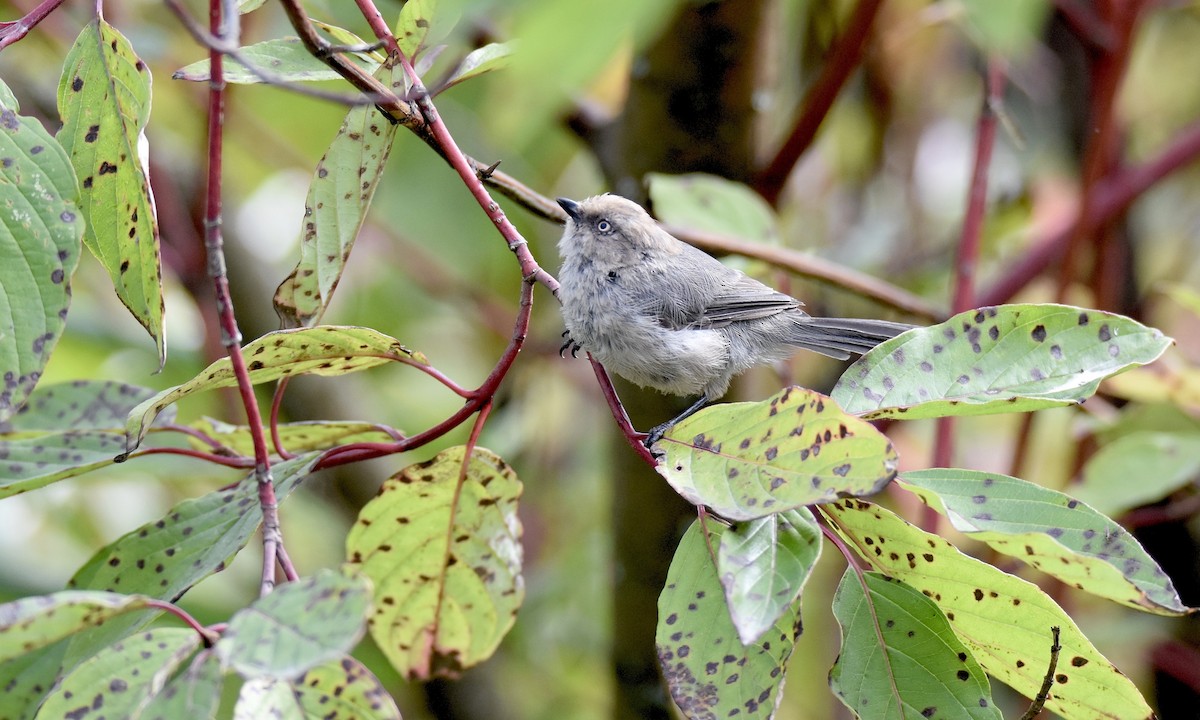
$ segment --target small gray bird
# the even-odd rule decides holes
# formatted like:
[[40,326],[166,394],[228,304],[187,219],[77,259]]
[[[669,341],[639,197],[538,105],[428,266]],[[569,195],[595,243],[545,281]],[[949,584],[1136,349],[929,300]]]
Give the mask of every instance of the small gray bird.
[[864,352],[913,326],[880,320],[815,318],[802,311],[803,302],[774,290],[668,234],[642,207],[623,197],[607,194],[578,202],[560,197],[557,201],[570,217],[558,246],[563,262],[559,278],[566,341],[560,351],[585,349],[607,369],[639,385],[682,397],[699,395],[699,399],[679,416],[650,430],[644,442],[649,448],[672,426],[723,395],[734,376],[754,366],[787,358],[799,347],[841,360]]

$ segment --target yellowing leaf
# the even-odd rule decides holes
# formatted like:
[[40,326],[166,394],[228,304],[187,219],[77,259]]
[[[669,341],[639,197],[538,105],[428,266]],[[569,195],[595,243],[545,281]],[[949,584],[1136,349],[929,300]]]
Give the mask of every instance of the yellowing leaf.
[[450,448],[429,461],[410,466],[386,481],[378,496],[364,507],[346,540],[348,562],[361,567],[376,587],[368,630],[396,670],[410,679],[453,677],[490,656],[511,626],[524,595],[520,523],[515,510],[522,486],[511,469],[492,452],[477,447],[468,459],[462,446]]

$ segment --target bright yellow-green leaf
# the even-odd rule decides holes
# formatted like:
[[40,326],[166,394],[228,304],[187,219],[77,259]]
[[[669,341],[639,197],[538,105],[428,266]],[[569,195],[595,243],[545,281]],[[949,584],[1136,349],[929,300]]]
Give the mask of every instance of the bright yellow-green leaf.
[[[343,421],[310,421],[280,424],[277,428],[277,433],[285,450],[296,453],[327,449],[342,444],[366,442],[390,442],[398,439],[375,424],[363,422]],[[202,418],[189,425],[225,447],[241,455],[254,456],[253,442],[248,426],[227,424],[211,418]],[[196,450],[211,451],[211,445],[198,438],[189,436],[189,441]],[[264,436],[269,437],[269,429],[263,427]]]
[[829,398],[813,391],[791,386],[763,402],[721,404],[706,409],[677,424],[657,446],[666,455],[656,468],[680,494],[694,504],[707,506],[729,520],[747,520],[848,495],[866,495],[879,491],[894,475],[898,455],[887,438],[867,422],[846,414]]
[[364,507],[347,538],[347,561],[360,567],[375,585],[374,612],[369,621],[370,633],[395,669],[409,678],[453,677],[490,656],[511,626],[523,598],[521,527],[516,511],[522,487],[511,468],[492,452],[476,447],[468,460],[462,446],[447,449],[429,461],[412,465],[386,481],[378,496]]
[[966,555],[941,537],[926,533],[883,508],[859,499],[849,499],[822,507],[838,534],[878,571],[908,583],[934,601],[941,608],[953,628],[988,673],[1031,699],[1040,690],[1049,662],[1053,626],[1061,628],[1061,653],[1055,683],[1045,706],[1068,720],[1132,720],[1151,717],[1153,713],[1134,684],[1101,655],[1065,612],[1037,586]]
[[157,218],[148,176],[148,145],[144,132],[149,117],[151,100],[151,76],[145,64],[137,57],[127,39],[100,17],[85,26],[66,58],[58,90],[58,107],[64,123],[57,137],[73,162],[81,193],[81,207],[88,226],[83,241],[111,275],[117,295],[155,340],[161,363],[165,362],[165,339],[163,333],[163,299]]
[[[246,345],[242,350],[251,382],[258,384],[296,375],[309,374],[324,376],[337,376],[370,368],[392,361],[402,360],[424,363],[424,357],[405,348],[397,340],[369,328],[346,326],[321,326],[268,333]],[[127,452],[132,452],[145,434],[151,421],[166,407],[193,393],[237,385],[230,359],[224,358],[213,363],[193,379],[181,385],[165,390],[143,402],[131,411],[126,428]]]

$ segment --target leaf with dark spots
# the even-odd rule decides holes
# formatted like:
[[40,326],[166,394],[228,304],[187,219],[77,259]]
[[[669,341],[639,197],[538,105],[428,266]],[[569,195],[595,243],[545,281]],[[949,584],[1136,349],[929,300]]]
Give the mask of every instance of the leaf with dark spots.
[[[693,523],[681,541],[672,561],[666,586],[660,595],[656,647],[662,671],[672,698],[686,717],[695,719],[754,716],[747,714],[759,711],[762,718],[769,718],[772,714],[784,681],[786,665],[799,632],[799,603],[791,603],[759,640],[743,645],[730,618],[730,612],[699,521]],[[710,522],[712,544],[723,543],[726,530]]]
[[867,423],[843,413],[837,405],[815,391],[792,387],[763,402],[717,405],[706,409],[676,425],[656,447],[665,451],[665,458],[656,468],[680,494],[697,505],[707,505],[717,514],[736,521],[752,519],[814,503],[827,502],[844,495],[865,495],[878,491],[893,477],[897,457],[888,439]]
[[[148,144],[144,131],[149,118],[152,80],[125,37],[100,17],[84,27],[67,56],[58,89],[58,107],[64,123],[57,136],[78,174],[86,179],[80,205],[86,224],[85,244],[108,271],[118,297],[156,342],[161,367],[166,360],[163,327],[163,299],[159,232],[148,175]],[[121,208],[132,205],[139,209],[136,222]]]
[[[898,482],[950,520],[955,529],[987,544],[998,552],[1021,558],[1063,582],[1083,590],[1141,610],[1166,615],[1179,615],[1187,612],[1169,578],[1126,530],[1089,506],[1056,491],[1004,475],[957,469],[933,469],[903,474]],[[970,507],[986,502],[990,511],[985,518],[971,512]],[[1102,548],[1088,542],[1100,534],[1107,539]]]
[[511,469],[491,452],[477,447],[468,459],[463,447],[453,447],[426,462],[410,466],[385,482],[378,495],[363,508],[347,539],[347,558],[373,581],[377,607],[369,619],[369,632],[397,671],[411,679],[454,676],[490,656],[512,624],[524,595],[520,539],[521,527],[515,511],[522,486]]
[[224,664],[248,678],[261,677],[292,679],[321,664],[342,657],[354,647],[363,634],[371,596],[370,582],[355,572],[341,573],[322,569],[312,576],[283,585],[234,614],[214,649]]
[[[875,570],[909,584],[938,605],[956,634],[987,673],[1030,698],[1040,690],[1045,670],[1045,662],[1027,663],[1024,659],[1045,657],[1050,626],[1060,626],[1064,654],[1086,658],[1087,664],[1075,671],[1068,686],[1056,687],[1045,707],[1064,717],[1124,719],[1151,717],[1151,711],[1135,685],[1102,656],[1061,608],[1037,586],[960,552],[946,540],[918,529],[886,509],[857,499],[823,507],[832,527],[849,547],[870,561]],[[910,566],[905,556],[908,552],[934,555],[934,561]],[[893,554],[873,552],[866,539],[885,539]],[[981,601],[976,599],[975,590],[987,589]]]
[[[279,331],[267,334],[245,345],[242,355],[256,357],[257,369],[250,369],[250,379],[255,385],[295,374],[311,374],[329,376],[351,373],[394,361],[425,364],[424,356],[407,349],[396,340],[369,328],[346,326],[320,326],[313,328]],[[126,428],[127,452],[135,449],[147,430],[150,422],[162,411],[179,400],[197,392],[237,385],[229,358],[221,358],[185,384],[165,390],[141,403],[130,412]],[[351,358],[332,366],[326,364],[331,356],[338,359]]]
[[871,571],[859,577],[849,568],[844,574],[834,595],[833,610],[842,631],[842,648],[829,676],[830,687],[838,698],[860,718],[910,718],[915,716],[999,720],[1003,717],[991,696],[989,682],[982,668],[955,633],[936,603],[906,583]]
[[[1060,305],[1011,305],[965,312],[939,325],[916,329],[885,342],[856,361],[843,375],[830,395],[848,411],[873,419],[902,416],[906,419],[1028,411],[1077,403],[1094,393],[1102,379],[1156,360],[1172,342],[1158,331],[1118,315]],[[988,317],[987,334],[965,320],[976,320],[981,312]],[[1079,318],[1102,321],[1100,333],[1092,332]],[[909,360],[916,360],[921,373],[904,372]],[[957,343],[959,326],[963,326],[968,343]],[[904,350],[905,363],[897,362],[895,352]]]
[[[7,101],[13,105],[0,110],[0,211],[0,299],[0,354],[6,359],[4,382],[0,389],[0,423],[6,420],[27,401],[63,331],[71,296],[70,280],[79,261],[84,225],[77,208],[78,192],[75,175],[66,152],[44,129],[38,120],[17,115],[15,101]],[[12,98],[10,90],[0,80],[0,94]]]

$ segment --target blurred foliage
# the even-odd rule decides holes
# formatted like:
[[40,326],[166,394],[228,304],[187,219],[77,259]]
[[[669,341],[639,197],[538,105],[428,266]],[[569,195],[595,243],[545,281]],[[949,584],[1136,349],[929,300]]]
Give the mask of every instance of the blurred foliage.
[[[777,210],[780,242],[883,277],[944,305],[967,191],[985,50],[1003,53],[1010,80],[992,168],[978,287],[984,288],[1074,213],[1090,98],[1075,26],[1048,2],[894,0],[883,4],[864,58],[793,174]],[[557,357],[561,324],[549,294],[539,289],[527,346],[505,382],[479,442],[520,469],[527,599],[495,659],[467,673],[459,687],[406,685],[367,639],[356,653],[395,697],[405,717],[596,718],[615,716],[609,646],[625,629],[612,626],[612,584],[627,570],[613,554],[611,487],[619,446],[588,365]],[[474,48],[493,41],[513,42],[511,66],[473,78],[435,99],[459,146],[548,196],[580,197],[606,189],[597,156],[565,120],[583,106],[603,117],[620,112],[630,79],[646,73],[644,52],[689,2],[564,3],[557,0],[442,0],[435,34],[447,47],[425,77],[441,78]],[[521,279],[509,252],[454,173],[423,143],[402,130],[326,322],[369,326],[398,339],[465,387],[481,382],[508,341]],[[40,382],[101,378],[160,388],[185,382],[221,355],[199,232],[204,179],[204,85],[170,80],[172,73],[205,55],[160,2],[108,3],[105,18],[127,36],[154,78],[150,167],[162,232],[168,360],[160,375],[155,345],[114,296],[107,273],[88,255],[76,275],[69,324]],[[1058,490],[1079,481],[1087,454],[1143,430],[1200,436],[1200,314],[1167,291],[1200,283],[1200,172],[1193,166],[1170,176],[1141,197],[1116,231],[1128,239],[1127,290],[1137,302],[1120,309],[1180,340],[1164,362],[1106,384],[1107,400],[1039,413],[1025,436],[1012,416],[962,418],[958,426],[959,465],[1017,475]],[[296,262],[307,181],[346,113],[337,105],[269,86],[231,86],[226,121],[226,244],[239,322],[248,340],[277,328],[271,295]],[[242,473],[161,455],[109,468],[0,503],[0,600],[59,590],[96,549],[190,498],[234,482]],[[1178,1],[1147,6],[1138,23],[1116,108],[1125,163],[1146,162],[1200,116],[1200,6]],[[737,52],[762,64],[754,94],[755,152],[768,159],[788,131],[801,99],[856,2],[765,1],[761,43]],[[289,389],[284,419],[368,419],[417,433],[461,406],[461,399],[410,367],[396,366],[339,378],[299,378]],[[281,520],[291,556],[305,575],[341,562],[343,539],[356,512],[390,474],[467,439],[465,425],[417,453],[323,472],[290,499]],[[843,717],[826,679],[839,645],[830,603],[843,565],[836,552],[825,552],[809,582],[789,680],[777,717],[792,720]],[[57,131],[55,96],[64,56],[89,16],[90,3],[67,3],[0,57],[0,74],[28,114]],[[1175,632],[1179,621],[1140,615],[1064,591],[1071,615],[1096,646],[1153,698],[1155,685],[1149,649]],[[252,600],[258,581],[258,553],[248,551],[181,601],[202,622],[223,621]],[[1191,536],[1200,528],[1185,514],[1165,544],[1146,541],[1191,605],[1200,600]],[[779,278],[817,314],[878,314],[870,302],[814,281]],[[542,264],[554,269],[558,228],[498,197]],[[902,469],[928,467],[933,424],[925,421],[890,426]],[[181,402],[180,417],[245,422],[233,393],[211,393]],[[278,6],[270,2],[242,17],[245,45],[293,34]],[[838,368],[831,360],[802,356],[780,370],[789,381],[827,391]],[[308,12],[367,37],[371,34],[352,2],[315,0]],[[1088,257],[1063,286],[1067,300],[1097,308]],[[734,392],[758,400],[781,383],[766,369],[752,372]],[[1018,301],[1055,300],[1055,271],[1024,286]],[[995,687],[1005,717],[1019,715],[1025,702]],[[920,512],[912,496],[897,491],[890,504],[909,518]],[[0,17],[14,20],[35,3],[0,1]],[[401,4],[380,0],[385,17],[395,18]],[[1011,466],[1024,436],[1022,467]],[[1046,582],[1023,566],[1018,575]]]

